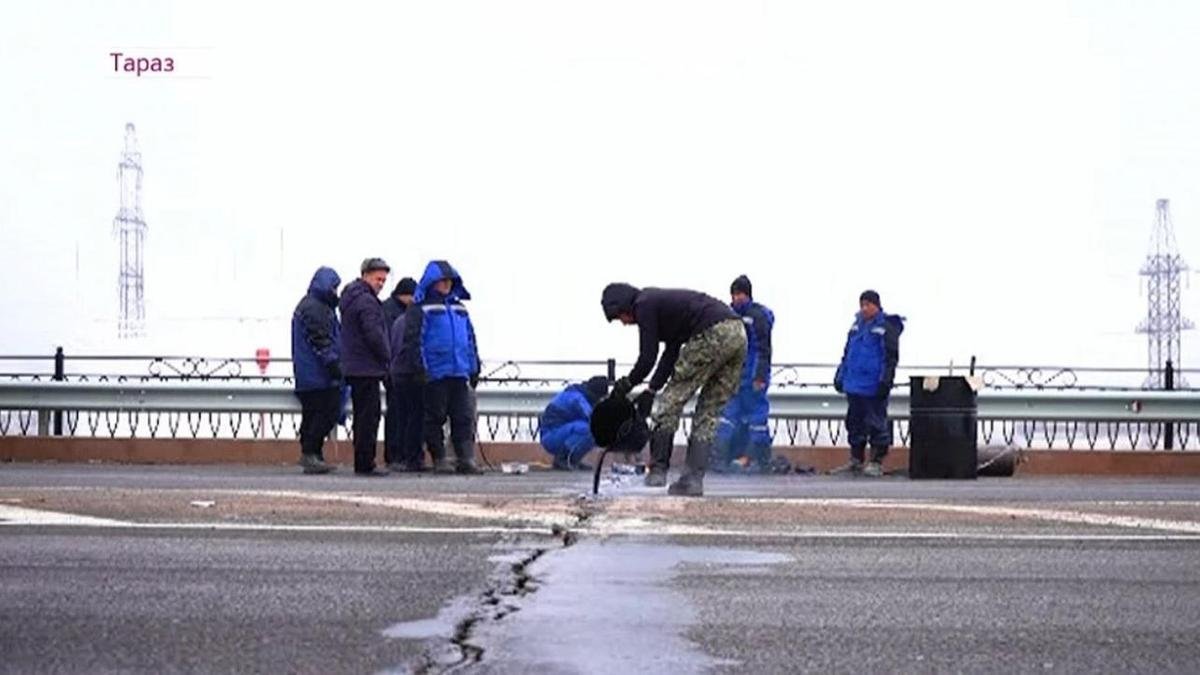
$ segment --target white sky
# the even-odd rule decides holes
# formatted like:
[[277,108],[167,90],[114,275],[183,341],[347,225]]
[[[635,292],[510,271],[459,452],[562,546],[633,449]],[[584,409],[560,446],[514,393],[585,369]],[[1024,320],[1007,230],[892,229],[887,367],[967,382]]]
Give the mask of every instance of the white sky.
[[[1200,267],[1200,27],[1200,6],[1192,2],[800,2],[494,1],[472,2],[340,3],[130,2],[15,2],[0,4],[0,353],[43,352],[60,343],[73,352],[161,352],[250,356],[259,345],[286,356],[290,313],[317,265],[330,264],[349,280],[365,256],[382,255],[400,272],[418,275],[430,257],[447,258],[464,273],[484,358],[632,358],[635,332],[603,323],[598,301],[605,282],[694,287],[724,297],[733,276],[749,273],[759,299],[777,311],[777,361],[836,361],[859,291],[874,286],[888,309],[910,318],[901,351],[905,362],[988,361],[1140,366],[1145,362],[1145,339],[1132,333],[1145,311],[1137,273],[1147,248],[1156,197],[1171,198],[1179,246]],[[126,121],[137,124],[145,164],[149,338],[123,344],[115,339],[117,249],[110,229],[118,204],[116,169]],[[176,59],[174,75],[138,78],[111,72],[111,50]],[[1200,321],[1200,284],[1184,295],[1185,313]],[[1195,331],[1184,340],[1184,364],[1200,364]]]

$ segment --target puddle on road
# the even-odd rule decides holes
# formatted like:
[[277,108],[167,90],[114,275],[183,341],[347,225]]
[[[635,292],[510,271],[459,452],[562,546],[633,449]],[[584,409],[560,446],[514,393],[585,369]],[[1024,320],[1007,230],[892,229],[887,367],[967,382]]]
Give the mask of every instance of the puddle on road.
[[711,658],[683,636],[698,618],[685,595],[671,588],[670,580],[686,565],[739,566],[750,570],[791,561],[789,555],[715,548],[616,542],[611,540],[584,542],[541,558],[531,569],[540,590],[522,600],[521,610],[500,622],[480,626],[473,642],[485,648],[484,665],[502,672],[543,672],[604,673],[637,670],[639,674],[699,672],[716,666],[733,664]]
[[437,617],[427,619],[398,623],[382,631],[382,635],[387,638],[420,640],[438,637],[451,637],[455,628],[455,621],[444,608]]

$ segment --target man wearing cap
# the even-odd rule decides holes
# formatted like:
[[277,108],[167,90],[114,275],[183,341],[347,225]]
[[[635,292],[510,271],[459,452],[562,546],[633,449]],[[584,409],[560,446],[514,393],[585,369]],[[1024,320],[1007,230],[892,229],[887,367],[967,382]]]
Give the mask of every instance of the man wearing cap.
[[753,300],[751,280],[743,274],[731,282],[731,307],[741,318],[745,326],[748,341],[747,354],[738,391],[725,408],[718,425],[714,458],[717,472],[728,471],[741,456],[747,456],[752,463],[749,468],[764,472],[771,469],[771,438],[768,425],[769,405],[767,394],[770,378],[772,352],[771,339],[774,317],[771,310]]
[[342,320],[341,345],[342,369],[350,386],[353,405],[353,431],[355,452],[354,467],[357,476],[386,476],[388,471],[374,466],[381,409],[380,385],[388,374],[390,351],[387,325],[378,295],[383,288],[390,270],[386,262],[379,258],[368,258],[360,265],[361,276],[343,289],[339,303]]
[[[866,476],[877,477],[882,475],[882,462],[892,442],[892,426],[888,418],[887,407],[899,358],[899,338],[904,329],[904,317],[884,313],[879,294],[871,289],[860,294],[860,308],[849,331],[842,359],[834,379],[835,390],[847,396],[848,408],[846,424],[851,456],[850,462],[834,470],[835,473],[861,473]],[[866,462],[865,449],[869,443],[872,457]]]
[[[717,417],[737,389],[746,350],[746,334],[741,321],[729,306],[710,296],[696,291],[679,289],[638,288],[624,283],[608,284],[602,294],[602,308],[608,322],[619,319],[624,325],[637,325],[639,329],[639,357],[631,373],[616,382],[612,396],[626,395],[654,369],[648,391],[642,396],[652,398],[662,392],[651,413],[652,427],[650,442],[651,465],[645,484],[655,487],[665,485],[675,435],[686,403],[699,390],[687,451],[685,473],[669,487],[669,495],[703,496],[703,481],[716,431]],[[659,360],[659,343],[666,345]]]
[[413,304],[416,282],[410,277],[404,277],[397,283],[391,295],[382,305],[386,324],[389,328],[390,352],[389,376],[385,380],[387,403],[384,425],[385,447],[385,457],[389,470],[401,472],[417,472],[423,469],[423,462],[420,439],[421,409],[421,389],[402,359],[404,324],[404,312]]

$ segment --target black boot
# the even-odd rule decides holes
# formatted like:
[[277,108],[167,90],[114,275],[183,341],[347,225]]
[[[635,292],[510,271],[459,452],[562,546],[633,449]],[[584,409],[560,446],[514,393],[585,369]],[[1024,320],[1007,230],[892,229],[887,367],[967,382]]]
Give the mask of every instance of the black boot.
[[772,446],[769,443],[765,444],[754,444],[751,449],[751,454],[756,465],[756,471],[760,473],[772,473],[774,464],[772,454]]
[[707,469],[710,450],[708,443],[699,442],[690,438],[687,450],[686,470],[683,476],[669,487],[668,494],[678,496],[689,496],[696,497],[703,496],[703,480]]
[[645,479],[645,485],[649,487],[662,487],[667,485],[667,475],[674,442],[674,430],[657,430],[651,435],[650,444],[650,451],[651,465]]
[[333,471],[334,467],[328,464],[318,456],[314,454],[302,454],[299,464],[303,469],[303,473],[308,474],[325,474]]
[[722,474],[731,472],[730,444],[729,440],[718,440],[712,447],[710,455],[709,465],[714,472]]

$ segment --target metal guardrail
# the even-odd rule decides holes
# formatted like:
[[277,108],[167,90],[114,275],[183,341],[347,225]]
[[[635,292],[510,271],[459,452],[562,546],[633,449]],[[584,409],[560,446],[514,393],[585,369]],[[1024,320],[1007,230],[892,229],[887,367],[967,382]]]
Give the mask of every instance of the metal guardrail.
[[[51,435],[51,430],[67,436],[147,437],[294,438],[298,429],[300,405],[289,386],[235,381],[205,382],[96,383],[0,381],[0,436]],[[1159,449],[1200,450],[1200,392],[983,389],[978,398],[978,430],[981,443],[1023,447],[1103,449]],[[829,389],[780,389],[771,391],[771,431],[777,445],[838,445],[844,443],[845,398]],[[538,417],[556,391],[542,387],[484,384],[475,392],[481,440],[537,441]],[[896,390],[889,409],[900,442],[908,443],[908,392]]]
[[[300,413],[300,404],[290,387],[233,383],[163,383],[103,384],[56,382],[0,382],[0,410],[220,413]],[[978,397],[978,420],[1170,422],[1200,422],[1200,392],[1167,392],[1157,391],[1117,392],[1042,390],[982,391]],[[846,399],[835,392],[812,390],[793,391],[783,390],[769,393],[772,416],[787,419],[839,420],[846,416]],[[556,392],[481,386],[476,393],[477,408],[480,415],[538,416]],[[891,399],[888,415],[894,419],[909,418],[909,394],[899,391]]]
[[[113,382],[210,381],[291,385],[292,368],[290,358],[272,358],[217,356],[66,354],[60,347],[55,354],[31,355],[0,355],[0,380],[29,381]],[[902,381],[909,375],[965,373],[972,365],[989,389],[1048,389],[1130,391],[1161,388],[1165,370],[1154,386],[1145,367],[1100,367],[1048,365],[971,364],[971,359],[941,364],[901,364],[897,377]],[[584,360],[488,360],[483,363],[482,380],[499,386],[555,388],[599,374],[624,372],[632,365],[611,359]],[[837,363],[777,362],[772,366],[772,385],[775,390],[818,388],[830,388]],[[1175,389],[1189,389],[1189,383],[1200,383],[1200,371],[1167,367],[1173,371]]]

